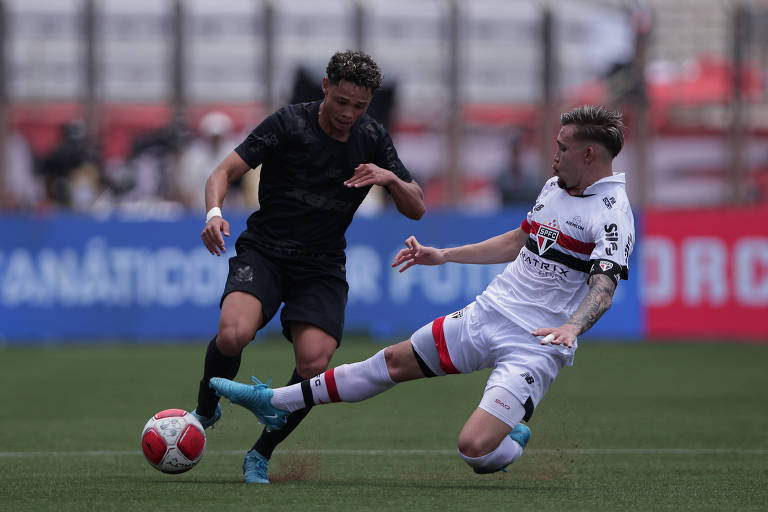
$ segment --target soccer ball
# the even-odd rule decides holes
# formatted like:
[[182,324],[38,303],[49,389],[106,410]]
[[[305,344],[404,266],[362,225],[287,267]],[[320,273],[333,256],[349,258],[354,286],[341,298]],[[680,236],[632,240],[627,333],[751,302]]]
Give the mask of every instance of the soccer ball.
[[204,429],[198,420],[189,412],[179,409],[167,409],[157,413],[149,419],[142,430],[141,439],[142,450],[148,462],[155,468],[165,473],[181,473],[189,470],[200,461],[205,451],[206,441]]

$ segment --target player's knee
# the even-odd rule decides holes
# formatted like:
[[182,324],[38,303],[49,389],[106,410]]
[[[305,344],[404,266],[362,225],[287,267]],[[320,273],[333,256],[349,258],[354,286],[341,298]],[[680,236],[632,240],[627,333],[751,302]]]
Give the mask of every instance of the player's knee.
[[217,347],[221,353],[230,356],[236,355],[240,353],[244,347],[248,345],[253,338],[253,333],[235,324],[220,326],[216,340]]
[[385,361],[388,373],[391,379],[395,382],[402,382],[403,378],[404,371],[399,358],[390,350],[385,350]]
[[420,367],[409,341],[405,341],[388,347],[384,350],[384,354],[387,370],[392,381],[397,382],[402,382],[419,378],[424,377],[423,371]]
[[296,372],[302,377],[308,379],[313,377],[327,370],[331,357],[323,354],[321,354],[314,357],[302,359],[296,362]]
[[458,449],[464,456],[474,458],[481,457],[495,450],[498,445],[498,443],[488,438],[464,435],[460,435],[458,442]]

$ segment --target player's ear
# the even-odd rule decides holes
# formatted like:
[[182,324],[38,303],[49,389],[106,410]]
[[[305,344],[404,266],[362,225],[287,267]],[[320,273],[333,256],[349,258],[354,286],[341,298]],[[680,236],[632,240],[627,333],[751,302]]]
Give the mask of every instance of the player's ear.
[[594,146],[591,145],[587,145],[584,149],[584,159],[585,163],[590,163],[595,160],[596,156],[596,152]]
[[329,82],[327,77],[323,77],[322,82],[322,87],[323,95],[326,96],[327,96],[328,92],[328,86]]

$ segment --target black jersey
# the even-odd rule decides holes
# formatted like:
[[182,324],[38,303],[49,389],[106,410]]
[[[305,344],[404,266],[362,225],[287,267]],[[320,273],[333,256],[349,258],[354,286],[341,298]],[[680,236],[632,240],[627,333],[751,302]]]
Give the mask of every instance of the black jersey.
[[280,109],[261,122],[234,151],[252,168],[261,164],[259,195],[260,208],[248,218],[246,231],[240,237],[272,251],[294,254],[324,254],[343,253],[346,246],[345,233],[356,211],[371,187],[349,188],[342,183],[353,175],[355,167],[363,163],[372,163],[391,171],[403,181],[412,182],[411,175],[399,159],[390,137],[382,125],[365,113],[353,126],[347,143],[329,137],[321,128],[318,121],[320,101],[287,106]]

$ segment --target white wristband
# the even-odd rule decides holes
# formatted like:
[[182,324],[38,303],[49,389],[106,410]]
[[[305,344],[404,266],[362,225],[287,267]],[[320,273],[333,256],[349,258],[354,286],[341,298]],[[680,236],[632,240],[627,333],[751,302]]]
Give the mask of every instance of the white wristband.
[[213,207],[207,212],[206,219],[206,224],[214,217],[222,217],[222,213],[220,208],[218,207]]

